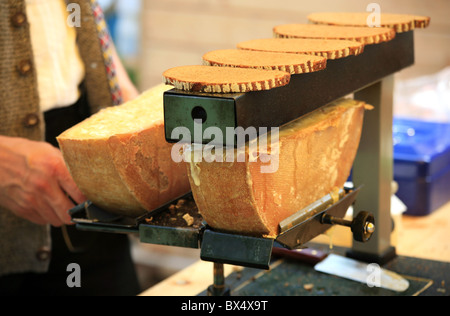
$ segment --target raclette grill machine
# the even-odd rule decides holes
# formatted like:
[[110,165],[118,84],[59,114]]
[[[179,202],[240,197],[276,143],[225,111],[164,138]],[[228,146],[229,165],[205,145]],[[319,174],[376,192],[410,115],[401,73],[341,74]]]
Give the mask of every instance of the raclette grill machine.
[[[214,284],[207,290],[210,295],[225,295],[223,264],[268,269],[274,247],[293,249],[301,248],[305,243],[337,224],[351,227],[355,241],[346,255],[367,262],[383,264],[395,257],[395,250],[390,241],[392,226],[390,211],[391,185],[393,178],[393,150],[392,137],[394,73],[414,64],[414,32],[397,33],[391,41],[365,46],[363,54],[328,61],[325,69],[317,72],[293,75],[289,85],[266,91],[230,94],[211,94],[186,92],[174,89],[164,93],[164,107],[166,140],[171,143],[179,142],[178,136],[172,138],[172,131],[177,127],[187,127],[194,137],[194,119],[202,119],[204,129],[212,126],[220,128],[225,136],[227,127],[256,127],[279,127],[337,99],[354,94],[354,98],[374,106],[374,110],[366,113],[361,140],[352,173],[354,188],[341,188],[338,202],[328,195],[279,223],[280,233],[276,239],[260,238],[216,231],[203,222],[195,226],[156,224],[147,219],[165,215],[182,202],[190,201],[194,204],[191,193],[138,218],[129,218],[108,214],[88,201],[71,210],[72,219],[80,230],[138,234],[141,242],[147,243],[200,249],[201,260],[214,262]],[[343,220],[347,210],[352,204],[356,215],[352,221]],[[200,143],[209,144],[211,139],[202,139]],[[192,138],[191,143],[199,141]]]

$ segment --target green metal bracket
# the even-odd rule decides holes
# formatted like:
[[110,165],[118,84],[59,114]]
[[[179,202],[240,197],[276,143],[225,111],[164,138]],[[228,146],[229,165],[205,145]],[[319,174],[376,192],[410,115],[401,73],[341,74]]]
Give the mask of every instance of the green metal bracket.
[[[214,97],[206,95],[201,97],[182,93],[176,94],[167,91],[164,95],[165,132],[167,141],[172,142],[175,140],[190,143],[198,143],[222,145],[234,145],[235,139],[226,139],[227,131],[226,127],[232,127],[234,133],[234,126],[236,125],[235,112],[235,99],[232,97]],[[204,133],[208,128],[215,128],[215,131],[220,130],[222,139],[216,139],[217,135],[211,138],[207,137]],[[200,120],[202,124],[195,123],[195,120]]]
[[267,238],[261,238],[223,233],[215,232],[208,229],[204,231],[200,256],[202,260],[235,265],[264,269],[269,269],[269,265],[271,257],[274,240]]
[[140,241],[144,243],[173,246],[196,249],[199,248],[199,243],[200,233],[198,229],[157,226],[144,224],[140,224],[139,227],[139,231]]

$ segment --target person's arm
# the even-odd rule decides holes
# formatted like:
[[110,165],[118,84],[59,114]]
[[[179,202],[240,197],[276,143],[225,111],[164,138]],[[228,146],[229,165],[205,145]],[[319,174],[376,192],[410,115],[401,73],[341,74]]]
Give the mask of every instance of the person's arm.
[[117,77],[120,87],[122,91],[124,102],[126,102],[135,99],[139,94],[138,90],[132,82],[119,56],[113,43],[112,46],[112,56],[113,60],[116,70]]
[[44,142],[38,142],[20,138],[0,136],[0,206],[9,210],[18,216],[40,225],[50,224],[56,227],[66,224],[71,224],[71,219],[67,211],[75,206],[71,199],[76,203],[84,202],[85,198],[73,180],[66,166],[60,151],[54,147]]

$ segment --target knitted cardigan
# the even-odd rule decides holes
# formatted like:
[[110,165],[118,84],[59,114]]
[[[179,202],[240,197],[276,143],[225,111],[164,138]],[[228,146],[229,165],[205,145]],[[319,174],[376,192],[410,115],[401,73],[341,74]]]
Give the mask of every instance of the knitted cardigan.
[[[42,111],[40,111],[36,72],[33,67],[34,62],[30,36],[29,26],[26,20],[26,9],[25,0],[1,0],[0,6],[0,135],[25,138],[40,141],[44,140],[45,130],[45,124]],[[66,3],[75,3],[79,5],[81,26],[77,28],[77,44],[86,69],[85,82],[89,104],[93,113],[104,107],[121,103],[120,92],[114,76],[114,68],[110,52],[109,37],[100,7],[95,0],[67,0]],[[10,211],[0,208],[0,276],[15,273],[32,272],[41,273],[47,271],[49,264],[49,256],[43,255],[51,250],[50,230],[49,226],[36,225],[13,215]]]

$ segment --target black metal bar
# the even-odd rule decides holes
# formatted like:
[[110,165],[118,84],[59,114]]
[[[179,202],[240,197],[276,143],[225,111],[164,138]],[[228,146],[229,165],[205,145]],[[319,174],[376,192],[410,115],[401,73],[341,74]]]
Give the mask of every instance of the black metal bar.
[[[214,126],[221,128],[225,136],[225,127],[255,127],[259,133],[259,127],[279,127],[337,99],[344,97],[399,71],[414,64],[414,48],[413,31],[400,33],[391,41],[373,45],[367,45],[363,54],[335,60],[328,60],[326,69],[317,72],[293,75],[290,83],[286,86],[265,91],[252,92],[241,94],[211,94],[186,92],[174,89],[166,92],[164,96],[164,101],[166,136],[167,142],[178,142],[182,137],[172,136],[172,131],[177,127],[188,127],[192,132],[190,142],[200,142],[194,139],[192,110],[196,107],[201,108],[205,111],[204,116],[207,117],[203,128]],[[201,138],[202,143],[210,143],[211,139]],[[216,139],[214,144],[219,143]]]
[[140,241],[146,243],[162,245],[174,246],[188,248],[198,249],[199,247],[200,232],[198,229],[190,228],[170,227],[158,226],[154,225],[140,224],[139,227],[139,231]]
[[344,217],[347,210],[354,202],[360,190],[360,187],[346,195],[336,203],[330,206],[322,211],[311,216],[301,223],[280,234],[276,240],[278,242],[288,249],[295,249],[301,246],[315,237],[323,233],[333,225],[324,223],[322,221],[323,214],[328,214],[335,217],[342,218]]
[[324,224],[337,225],[351,227],[352,223],[351,221],[346,220],[342,218],[335,217],[328,214],[323,214],[322,219],[321,217],[321,222]]

